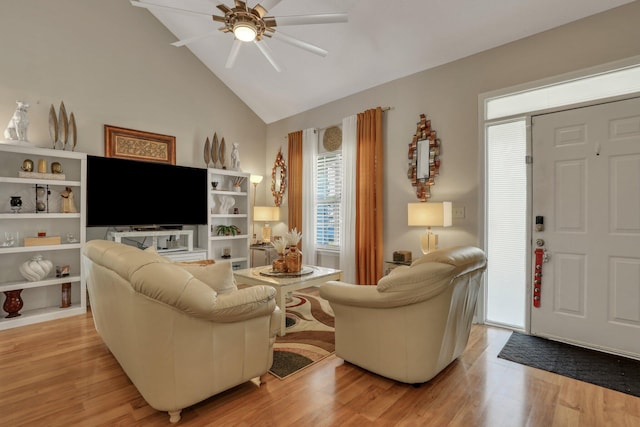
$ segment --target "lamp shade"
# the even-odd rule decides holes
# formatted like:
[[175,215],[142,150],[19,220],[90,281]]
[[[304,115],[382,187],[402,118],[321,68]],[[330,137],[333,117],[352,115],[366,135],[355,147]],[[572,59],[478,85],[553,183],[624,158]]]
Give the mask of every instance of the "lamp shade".
[[255,206],[253,212],[253,221],[259,221],[270,222],[279,220],[279,208],[277,207],[259,206]]
[[452,225],[452,202],[422,202],[418,203],[408,203],[408,226],[425,226],[429,227],[433,226],[448,227]]
[[250,175],[250,183],[257,185],[258,184],[262,182],[263,178],[263,176],[259,175]]

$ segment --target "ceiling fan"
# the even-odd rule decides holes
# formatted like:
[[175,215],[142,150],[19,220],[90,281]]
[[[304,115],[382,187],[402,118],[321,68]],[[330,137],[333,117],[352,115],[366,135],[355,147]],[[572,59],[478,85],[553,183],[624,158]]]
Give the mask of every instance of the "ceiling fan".
[[216,6],[225,16],[220,16],[202,12],[193,11],[152,3],[130,0],[133,6],[151,9],[162,9],[179,13],[211,17],[213,21],[221,23],[225,26],[213,31],[171,43],[175,46],[183,46],[219,32],[234,34],[234,40],[225,65],[226,68],[232,68],[243,44],[253,42],[265,57],[278,72],[283,70],[274,59],[264,37],[270,37],[300,48],[320,56],[325,56],[329,53],[322,48],[282,33],[280,30],[276,31],[275,26],[337,23],[348,22],[348,14],[340,13],[288,16],[278,17],[266,16],[269,11],[283,0],[265,0],[253,7],[249,7],[245,1],[234,0],[234,7],[230,8],[222,3]]

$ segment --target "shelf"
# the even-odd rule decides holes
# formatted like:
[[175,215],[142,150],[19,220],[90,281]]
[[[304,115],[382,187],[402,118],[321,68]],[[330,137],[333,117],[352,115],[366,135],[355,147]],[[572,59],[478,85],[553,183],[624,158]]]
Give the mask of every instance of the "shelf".
[[58,306],[54,306],[30,310],[20,310],[20,316],[12,318],[7,318],[3,316],[0,319],[0,330],[3,330],[20,326],[51,320],[83,314],[87,311],[80,303],[76,303],[66,308],[61,308]]
[[81,187],[81,181],[65,180],[55,180],[45,179],[31,178],[9,177],[0,177],[0,183],[25,184],[45,185],[56,186],[60,186]]
[[231,195],[246,196],[249,194],[245,191],[239,191],[241,192],[226,190],[210,190],[211,195],[212,194],[223,195]]
[[82,243],[72,243],[66,244],[53,245],[31,246],[22,246],[4,247],[0,248],[0,254],[21,253],[25,253],[45,251],[52,251],[67,250],[78,249],[82,248]]
[[236,176],[244,176],[249,177],[250,173],[236,170],[226,169],[208,168],[208,170],[211,175],[215,175]]
[[81,214],[79,213],[16,213],[10,212],[12,213],[0,213],[0,219],[14,220],[31,220],[35,219],[39,220],[44,219],[79,219]]
[[210,214],[210,217],[213,218],[246,218],[249,216],[246,214]]
[[56,150],[48,148],[31,146],[32,145],[24,145],[0,144],[2,151],[28,155],[30,154],[51,157],[58,157],[62,158],[82,160],[86,159],[86,153],[75,151]]
[[0,285],[0,292],[2,292],[19,289],[26,289],[49,286],[65,283],[79,282],[81,279],[79,275],[72,275],[64,277],[57,277],[34,282],[28,281],[21,281],[7,282]]
[[207,249],[195,248],[191,251],[172,252],[162,253],[160,254],[165,257],[170,259],[175,262],[188,261],[192,261],[207,260]]
[[210,239],[212,241],[223,241],[230,240],[245,239],[249,238],[249,235],[245,234],[241,235],[229,236],[211,236]]

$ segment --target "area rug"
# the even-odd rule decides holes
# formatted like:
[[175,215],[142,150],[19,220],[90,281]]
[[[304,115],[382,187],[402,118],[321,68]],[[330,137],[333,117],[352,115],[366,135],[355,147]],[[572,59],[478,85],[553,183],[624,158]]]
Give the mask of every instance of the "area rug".
[[286,335],[277,337],[274,347],[274,362],[269,372],[280,379],[284,379],[334,353],[335,349],[334,319],[332,311],[327,301],[317,296],[317,287],[292,293],[291,298],[287,300],[286,309]]
[[514,332],[498,356],[503,359],[540,369],[628,394],[640,397],[640,361],[541,338]]

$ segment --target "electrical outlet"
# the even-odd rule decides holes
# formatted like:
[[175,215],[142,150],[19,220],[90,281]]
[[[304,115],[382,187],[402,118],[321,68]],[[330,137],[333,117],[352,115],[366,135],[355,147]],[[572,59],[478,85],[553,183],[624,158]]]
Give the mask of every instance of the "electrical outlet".
[[465,208],[463,207],[455,207],[453,208],[452,209],[452,214],[453,218],[462,219],[460,218],[465,218]]

